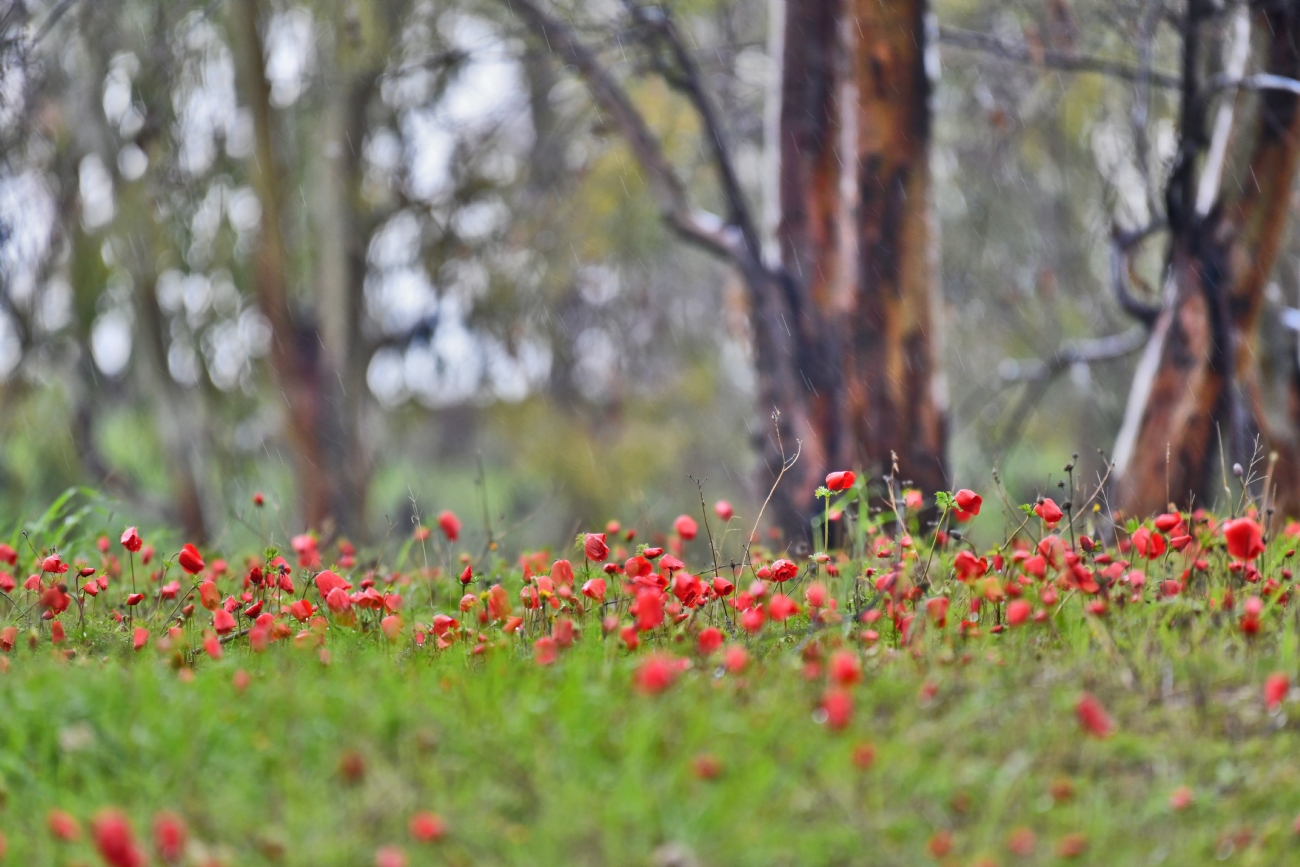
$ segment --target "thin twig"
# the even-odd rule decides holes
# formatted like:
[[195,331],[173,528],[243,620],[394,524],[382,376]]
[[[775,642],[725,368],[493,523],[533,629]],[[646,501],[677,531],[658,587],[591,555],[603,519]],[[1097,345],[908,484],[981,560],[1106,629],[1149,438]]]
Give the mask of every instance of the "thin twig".
[[1156,71],[1107,58],[1048,49],[1010,41],[989,34],[941,25],[939,29],[939,43],[993,55],[1018,63],[1069,72],[1105,75],[1134,83],[1148,83],[1159,87],[1177,89],[1181,83],[1181,77],[1172,73]]

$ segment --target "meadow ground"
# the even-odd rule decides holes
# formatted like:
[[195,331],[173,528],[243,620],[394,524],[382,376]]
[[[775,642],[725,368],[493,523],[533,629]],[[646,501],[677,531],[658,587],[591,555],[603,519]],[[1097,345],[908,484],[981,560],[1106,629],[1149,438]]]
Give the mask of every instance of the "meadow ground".
[[[751,548],[752,567],[715,569],[705,530],[680,521],[660,553],[612,532],[577,549],[505,561],[491,554],[462,561],[442,530],[376,556],[301,536],[283,553],[152,551],[116,527],[105,552],[94,514],[64,502],[0,550],[15,583],[0,621],[0,824],[10,864],[373,865],[806,865],[1279,864],[1300,862],[1300,729],[1295,682],[1300,612],[1290,597],[1293,535],[1260,539],[1256,522],[1177,514],[1128,528],[1107,548],[1040,507],[1011,536],[979,550],[954,535],[890,540],[877,524],[849,525],[842,551],[796,563]],[[964,506],[947,498],[942,520],[949,529]]]

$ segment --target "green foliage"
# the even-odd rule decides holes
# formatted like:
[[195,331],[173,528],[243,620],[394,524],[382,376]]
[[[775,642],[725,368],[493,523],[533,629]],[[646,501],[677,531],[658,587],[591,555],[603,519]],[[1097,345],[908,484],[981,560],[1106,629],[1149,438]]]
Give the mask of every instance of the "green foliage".
[[[85,632],[52,649],[48,626],[16,596],[0,620],[19,629],[0,665],[0,824],[12,863],[41,864],[92,859],[89,841],[58,843],[45,828],[48,810],[61,809],[84,821],[102,807],[124,809],[143,836],[158,810],[182,815],[197,849],[230,864],[349,865],[372,863],[379,846],[401,845],[415,864],[642,864],[686,857],[713,865],[917,864],[942,843],[962,865],[987,857],[1006,863],[1010,834],[1034,840],[1029,863],[1048,863],[1065,840],[1085,841],[1084,863],[1205,863],[1229,850],[1258,863],[1285,863],[1297,854],[1289,826],[1300,805],[1300,731],[1285,695],[1274,709],[1263,701],[1264,678],[1300,670],[1300,627],[1278,584],[1253,616],[1225,610],[1224,589],[1250,596],[1252,573],[1231,570],[1216,527],[1195,523],[1196,549],[1132,563],[1147,583],[1111,586],[1105,615],[1088,614],[1086,593],[1069,589],[1043,622],[1007,627],[1009,607],[989,600],[989,578],[958,581],[956,565],[967,544],[908,553],[895,542],[888,556],[903,578],[927,581],[908,640],[888,617],[870,622],[875,640],[850,615],[884,605],[865,568],[886,566],[880,557],[806,562],[797,578],[769,589],[799,601],[813,579],[834,591],[839,607],[747,634],[720,600],[645,632],[635,653],[602,629],[601,616],[630,617],[613,579],[610,606],[529,612],[517,633],[457,610],[462,588],[446,568],[392,569],[380,550],[360,553],[365,566],[339,572],[403,594],[400,631],[387,637],[370,611],[352,619],[330,616],[260,650],[241,635],[212,660],[200,650],[209,615],[200,609],[170,637],[144,605],[133,616],[155,633],[137,653],[130,650],[131,625],[109,617],[121,604],[119,582],[86,604]],[[32,544],[22,566],[58,542],[65,556],[89,555],[113,515],[93,492],[73,489],[25,527]],[[827,674],[846,653],[860,666],[861,682],[847,682],[853,712],[840,729],[826,723]],[[562,617],[574,617],[581,636],[549,666],[534,663],[534,645]],[[745,647],[750,660],[743,672],[692,649],[705,626],[719,628],[728,648]],[[655,654],[670,654],[688,668],[657,695],[634,686]],[[494,552],[475,560],[475,574],[495,575],[519,612],[523,573]],[[421,809],[442,815],[450,832],[436,845],[412,841],[406,822]],[[1253,564],[1263,579],[1285,581],[1290,539],[1273,539]],[[1114,722],[1114,736],[1099,739],[1080,726],[1077,704],[1086,691]],[[434,612],[462,618],[466,639],[435,650],[428,625]],[[1070,579],[1063,573],[1039,586],[1009,573],[992,577],[1030,600]],[[1199,556],[1207,562],[1175,597],[1153,593]],[[697,564],[710,561],[703,533],[680,550]],[[296,568],[297,596],[316,600],[311,569]],[[938,623],[925,601],[950,600],[953,623]],[[243,587],[239,573],[216,578],[226,594]],[[1033,548],[1045,530],[1032,521],[1022,542]],[[170,574],[137,575],[147,588],[171,579]],[[440,557],[458,555],[457,546],[431,542]],[[276,557],[277,546],[262,544],[262,563]],[[491,595],[484,581],[470,588],[480,600]],[[1189,787],[1190,805],[1170,798]],[[76,605],[61,620],[79,624]],[[1257,615],[1254,632],[1238,625]]]

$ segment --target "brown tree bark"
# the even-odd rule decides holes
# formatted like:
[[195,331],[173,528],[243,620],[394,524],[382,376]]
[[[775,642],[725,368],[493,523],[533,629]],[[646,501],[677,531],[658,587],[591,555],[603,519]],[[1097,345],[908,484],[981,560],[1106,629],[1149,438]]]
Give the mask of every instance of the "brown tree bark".
[[[1269,447],[1266,425],[1258,407],[1252,405],[1255,336],[1265,285],[1276,261],[1300,142],[1300,115],[1297,95],[1274,89],[1238,97],[1257,103],[1244,168],[1233,181],[1225,182],[1212,209],[1204,217],[1193,211],[1193,166],[1203,143],[1202,91],[1196,88],[1196,21],[1190,19],[1185,34],[1184,146],[1167,194],[1171,239],[1166,278],[1171,300],[1160,315],[1134,381],[1116,452],[1115,507],[1132,516],[1162,511],[1170,500],[1180,507],[1211,504],[1223,487],[1221,464],[1250,463],[1257,435],[1262,433],[1265,453]],[[1254,5],[1255,69],[1290,78],[1300,77],[1300,4],[1292,0],[1272,0]]]
[[777,516],[787,533],[806,536],[814,491],[828,471],[855,468],[879,481],[898,464],[896,482],[909,481],[928,493],[947,488],[945,396],[936,356],[938,319],[929,174],[930,84],[925,68],[925,0],[792,0],[787,4],[783,58],[780,157],[781,220],[778,233],[783,266],[793,286],[799,339],[797,362],[812,434]]
[[928,494],[949,487],[946,458],[946,398],[939,359],[939,303],[934,256],[936,251],[929,162],[930,128],[930,81],[926,71],[926,3],[921,0],[855,0],[853,75],[857,101],[856,152],[858,198],[853,230],[857,241],[851,341],[846,354],[848,415],[853,435],[855,464],[879,476],[890,471],[891,455],[897,454],[900,476]]
[[845,329],[829,325],[847,313],[844,246],[845,202],[841,193],[842,169],[841,76],[840,28],[843,21],[842,0],[788,0],[782,54],[778,190],[780,214],[777,237],[782,262],[793,303],[798,340],[795,362],[802,376],[800,396],[809,429],[798,464],[774,497],[774,520],[790,538],[808,537],[808,517],[815,504],[814,492],[831,466],[846,461],[841,348]]

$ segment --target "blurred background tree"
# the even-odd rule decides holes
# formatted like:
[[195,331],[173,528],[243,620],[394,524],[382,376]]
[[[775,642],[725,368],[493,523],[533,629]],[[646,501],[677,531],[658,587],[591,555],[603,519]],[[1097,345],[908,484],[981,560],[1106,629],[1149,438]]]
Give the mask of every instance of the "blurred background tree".
[[[780,461],[769,412],[781,408],[787,454],[801,438],[807,451],[773,515],[788,531],[823,469],[843,461],[881,473],[884,450],[814,421],[838,400],[836,430],[849,431],[876,384],[869,340],[854,357],[843,287],[865,285],[861,252],[899,225],[870,208],[858,168],[876,118],[919,110],[930,141],[905,157],[917,177],[927,176],[935,231],[911,253],[930,275],[932,323],[923,328],[936,366],[900,392],[904,408],[946,413],[947,442],[895,432],[904,464],[931,454],[944,482],[908,465],[900,473],[923,487],[989,487],[993,467],[1018,501],[1052,491],[1071,452],[1086,479],[1104,475],[1147,330],[1183,309],[1165,276],[1184,235],[1167,207],[1182,166],[1201,182],[1207,166],[1225,166],[1201,222],[1243,201],[1253,145],[1289,92],[1241,85],[1242,77],[1289,70],[1260,40],[1268,21],[1293,22],[1295,3],[942,1],[932,5],[697,0],[665,8],[583,3],[531,7],[564,26],[640,118],[677,185],[668,192],[579,66],[500,0],[329,2],[130,0],[0,2],[0,509],[30,514],[71,484],[90,482],[141,518],[181,524],[192,539],[253,532],[252,491],[266,490],[277,530],[316,529],[378,540],[448,506],[521,543],[552,541],[612,517],[659,529],[700,502],[689,472],[714,496],[733,498],[746,531]],[[1298,233],[1285,219],[1293,195],[1289,169],[1270,190],[1276,265],[1257,275],[1238,339],[1253,364],[1224,376],[1228,393],[1244,381],[1253,396],[1252,425],[1225,430],[1229,466],[1256,429],[1295,430]],[[782,76],[829,32],[835,41],[823,62],[838,115],[827,119],[834,163],[820,162],[831,233],[813,242],[781,220],[812,187],[792,171],[791,108],[812,99]],[[838,256],[811,331],[779,316],[792,297],[771,275],[791,271],[808,243],[824,243]],[[922,76],[904,104],[871,107],[867,92],[886,60]],[[680,190],[706,243],[681,243],[684,227],[661,218]],[[1165,450],[1153,432],[1125,466],[1154,467],[1164,490]],[[1188,18],[1195,17],[1195,89],[1186,92]],[[1204,474],[1180,481],[1201,500],[1218,495]],[[1195,136],[1185,120],[1189,99],[1205,108]],[[894,20],[871,19],[868,7],[894,10]],[[919,34],[903,57],[897,33]],[[1234,104],[1218,146],[1219,116]]]

